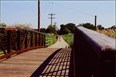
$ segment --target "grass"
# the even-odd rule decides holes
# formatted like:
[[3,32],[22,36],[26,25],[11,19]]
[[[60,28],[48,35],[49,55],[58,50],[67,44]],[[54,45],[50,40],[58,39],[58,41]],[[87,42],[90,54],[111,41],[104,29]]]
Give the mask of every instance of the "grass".
[[1,50],[0,52],[0,56],[3,56],[4,54]]
[[116,38],[116,29],[105,29],[103,30],[97,30],[97,31],[110,37],[115,38]]
[[56,36],[58,35],[47,33],[46,36],[46,46],[49,46],[53,44],[57,41]]
[[73,45],[74,41],[74,34],[70,33],[68,34],[62,35],[63,39],[71,46]]

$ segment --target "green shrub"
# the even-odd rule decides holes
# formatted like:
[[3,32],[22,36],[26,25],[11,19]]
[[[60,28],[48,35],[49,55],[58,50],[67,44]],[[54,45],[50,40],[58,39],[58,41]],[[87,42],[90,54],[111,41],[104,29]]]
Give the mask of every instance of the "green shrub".
[[71,46],[73,45],[74,41],[74,34],[70,33],[68,34],[62,35],[63,39]]
[[49,33],[47,33],[46,36],[46,46],[49,46],[53,44],[58,40],[56,39],[57,35]]

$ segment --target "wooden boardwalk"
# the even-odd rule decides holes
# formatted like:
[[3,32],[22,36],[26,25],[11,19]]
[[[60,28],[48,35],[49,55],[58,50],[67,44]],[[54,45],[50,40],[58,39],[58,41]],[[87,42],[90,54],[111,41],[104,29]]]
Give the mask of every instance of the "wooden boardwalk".
[[[31,77],[29,76],[34,77],[43,77],[41,76],[48,77],[54,76],[61,77],[68,77],[69,75],[70,60],[71,54],[71,49],[69,48],[65,48],[68,44],[64,41],[62,42],[64,42],[62,46],[60,46],[63,39],[60,40],[62,41],[57,41],[56,43],[58,44],[54,44],[54,47],[53,45],[49,48],[42,48],[28,51],[20,54],[16,56],[14,56],[6,60],[2,61],[0,61],[0,77]],[[59,45],[59,48],[56,47],[56,45]]]
[[1,62],[0,63],[0,77],[30,77],[33,72],[45,61],[48,57],[49,56],[55,51],[58,49],[54,48],[48,48],[50,49],[46,48],[41,48],[43,49],[37,49],[26,52],[23,53],[8,59],[9,60],[5,60]]
[[71,61],[70,63],[71,57],[71,49],[70,48],[66,48],[64,49],[60,49],[55,52],[50,56],[49,56],[47,60],[44,61],[44,63],[42,63],[40,67],[33,73],[31,77],[69,77],[70,74],[69,73],[70,65]]

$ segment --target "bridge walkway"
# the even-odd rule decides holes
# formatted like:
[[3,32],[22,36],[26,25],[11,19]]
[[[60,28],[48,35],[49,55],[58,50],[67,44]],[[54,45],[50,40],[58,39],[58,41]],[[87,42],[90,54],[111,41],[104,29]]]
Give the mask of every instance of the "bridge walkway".
[[[52,77],[50,76],[65,77],[63,76],[68,77],[69,75],[70,62],[71,54],[71,49],[69,48],[63,48],[68,46],[68,45],[62,38],[59,40],[53,45],[47,48],[43,48],[32,50],[30,50],[26,52],[20,54],[16,56],[14,56],[6,60],[1,61],[0,64],[0,77],[31,77],[29,76],[33,77],[37,77],[48,76]],[[59,48],[54,46],[55,45],[59,46]],[[62,45],[61,43],[62,41]],[[63,46],[60,46],[61,45]]]

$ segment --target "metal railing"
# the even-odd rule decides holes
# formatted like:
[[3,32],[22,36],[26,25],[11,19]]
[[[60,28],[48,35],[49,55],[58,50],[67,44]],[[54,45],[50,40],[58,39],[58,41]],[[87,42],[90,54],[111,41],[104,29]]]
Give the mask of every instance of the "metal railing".
[[45,35],[36,31],[32,30],[17,29],[9,28],[0,28],[0,59],[8,58],[12,56],[13,55],[15,55],[26,51],[29,50],[37,48],[40,48],[45,47]]
[[73,59],[73,65],[74,71],[73,69],[74,77],[115,77],[115,57],[116,49],[115,47],[116,39],[111,38],[104,35],[88,29],[82,27],[78,27],[75,32],[74,36],[74,40],[73,55],[74,56]]

